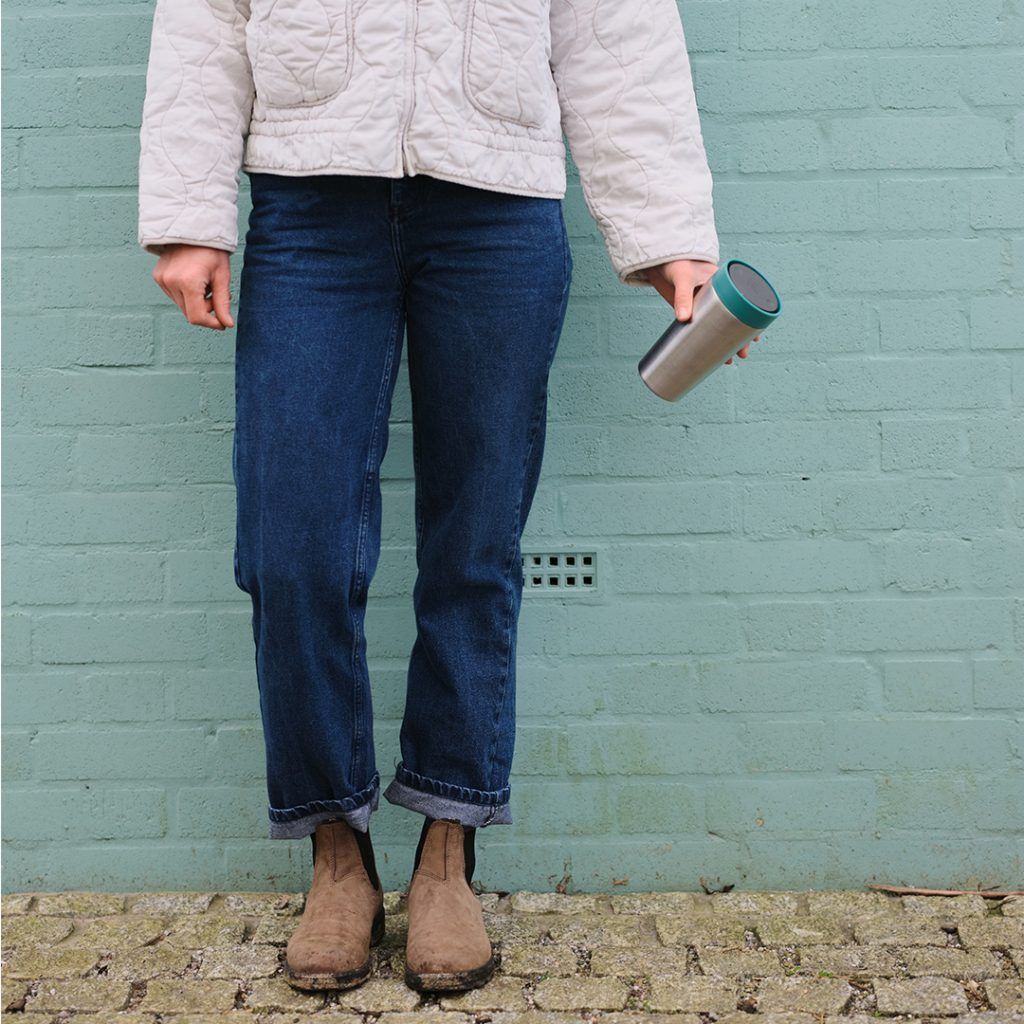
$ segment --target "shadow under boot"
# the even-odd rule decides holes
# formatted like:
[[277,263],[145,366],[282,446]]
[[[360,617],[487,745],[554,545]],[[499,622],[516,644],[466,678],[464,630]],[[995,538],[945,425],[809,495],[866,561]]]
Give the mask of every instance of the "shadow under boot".
[[473,851],[474,829],[465,829],[457,821],[426,819],[418,848],[416,862],[408,894],[408,928],[405,977],[407,985],[419,991],[459,991],[479,987],[488,981],[498,965],[498,958],[486,931],[481,904],[470,884],[475,859]]
[[368,833],[358,833],[343,819],[321,823],[312,836],[314,859],[313,880],[301,918],[286,947],[285,978],[293,987],[305,990],[343,989],[353,987],[365,981],[371,970],[370,947],[382,941],[385,926],[383,892],[376,870]]

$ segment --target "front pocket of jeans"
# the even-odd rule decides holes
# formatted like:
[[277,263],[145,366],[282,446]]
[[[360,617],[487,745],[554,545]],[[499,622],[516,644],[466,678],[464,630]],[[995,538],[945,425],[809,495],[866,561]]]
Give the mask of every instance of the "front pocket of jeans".
[[247,44],[256,96],[267,107],[298,107],[324,103],[345,89],[351,77],[353,60],[353,0],[258,0],[253,6],[247,32]]

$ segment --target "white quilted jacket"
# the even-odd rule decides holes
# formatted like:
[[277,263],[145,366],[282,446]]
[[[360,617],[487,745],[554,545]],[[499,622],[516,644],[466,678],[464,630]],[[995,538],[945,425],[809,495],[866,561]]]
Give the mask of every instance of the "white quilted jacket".
[[683,30],[675,0],[157,0],[140,137],[138,243],[153,254],[165,243],[185,242],[234,251],[238,243],[237,194],[241,169],[293,175],[343,173],[396,177],[420,173],[497,191],[562,199],[566,188],[564,134],[578,169],[587,205],[602,233],[613,267],[624,284],[648,284],[644,268],[673,259],[719,260],[710,179]]

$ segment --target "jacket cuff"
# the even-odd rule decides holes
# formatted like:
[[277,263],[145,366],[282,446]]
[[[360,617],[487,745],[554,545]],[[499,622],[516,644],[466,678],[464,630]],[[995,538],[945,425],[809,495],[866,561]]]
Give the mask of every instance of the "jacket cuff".
[[708,262],[717,265],[719,260],[719,252],[715,250],[705,250],[701,251],[686,251],[654,257],[622,266],[618,270],[618,276],[621,283],[626,285],[641,286],[651,286],[646,270],[674,260],[688,260]]
[[210,239],[195,238],[180,236],[165,236],[153,237],[140,235],[138,241],[144,251],[153,255],[162,255],[166,246],[172,244],[183,244],[220,249],[232,254],[236,249],[238,244],[223,238],[217,237]]

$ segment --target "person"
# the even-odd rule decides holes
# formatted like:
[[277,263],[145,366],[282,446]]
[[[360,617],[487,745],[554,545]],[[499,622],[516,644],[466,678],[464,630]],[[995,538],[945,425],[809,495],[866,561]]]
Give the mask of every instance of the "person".
[[[509,779],[514,748],[517,626],[523,585],[520,540],[537,486],[545,441],[548,376],[565,317],[574,266],[563,214],[567,138],[585,198],[621,283],[654,288],[684,321],[719,260],[712,191],[682,25],[674,0],[518,0],[411,0],[391,4],[344,0],[156,0],[140,136],[138,242],[158,259],[152,276],[192,324],[217,330],[235,327],[235,430],[231,464],[237,499],[234,582],[251,597],[256,670],[266,751],[270,837],[312,839],[314,880],[286,954],[286,977],[298,989],[344,988],[365,981],[385,917],[368,824],[380,801],[363,617],[382,542],[380,470],[403,339],[407,335],[415,478],[416,624],[395,773],[383,797],[424,816],[409,886],[405,978],[419,991],[460,990],[486,983],[498,962],[473,885],[476,829],[511,822]],[[230,255],[238,246],[238,187],[244,169],[252,196],[235,320],[231,310]]]

